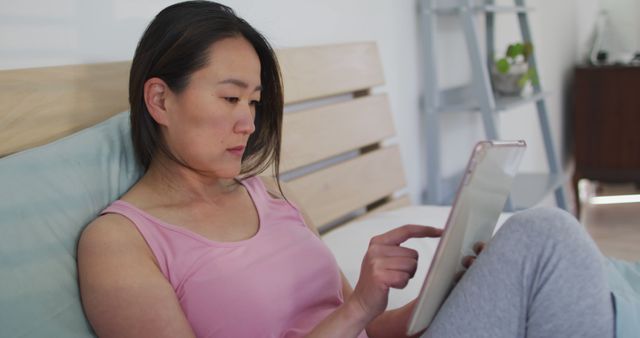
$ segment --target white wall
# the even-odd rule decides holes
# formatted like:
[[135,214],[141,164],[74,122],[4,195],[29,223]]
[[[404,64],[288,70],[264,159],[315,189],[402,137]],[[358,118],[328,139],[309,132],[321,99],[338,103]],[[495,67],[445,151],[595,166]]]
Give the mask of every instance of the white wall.
[[[418,102],[420,87],[416,5],[413,0],[273,0],[269,1],[249,0],[222,0],[269,38],[276,48],[364,40],[376,40],[380,49],[386,80],[385,90],[389,93],[413,201],[419,201],[426,181]],[[0,69],[6,69],[131,59],[138,39],[149,21],[160,9],[176,1],[154,0],[28,0],[22,1],[0,0]],[[578,38],[578,26],[575,13],[580,1],[531,0],[530,5],[537,8],[530,16],[543,87],[555,93],[548,102],[556,145],[561,143],[567,82],[571,69],[577,58]],[[458,115],[445,118],[442,124],[445,136],[445,166],[453,171],[463,164],[469,151],[469,145],[484,135],[477,115]],[[533,171],[547,169],[533,106],[501,117],[503,136],[527,139],[530,147],[522,170]],[[445,24],[441,29],[438,55],[444,64],[439,65],[439,81],[448,87],[469,79],[469,65],[464,65],[465,51],[461,33],[456,31],[455,24]],[[499,24],[498,46],[518,39],[515,21]]]
[[640,52],[640,1],[634,0],[601,0],[601,9],[606,12],[608,19],[607,36],[609,45],[607,46],[610,52],[625,53],[629,53]]

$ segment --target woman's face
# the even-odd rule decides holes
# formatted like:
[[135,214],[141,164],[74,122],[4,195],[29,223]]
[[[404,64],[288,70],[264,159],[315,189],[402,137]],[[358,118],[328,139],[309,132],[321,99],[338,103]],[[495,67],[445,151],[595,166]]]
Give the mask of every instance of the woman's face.
[[254,122],[256,105],[260,101],[261,89],[260,73],[261,69],[259,57],[250,43],[242,37],[234,37],[221,40],[213,44],[209,51],[209,65],[193,73],[187,86],[180,94],[169,92],[165,101],[167,116],[167,122],[163,129],[164,136],[171,152],[178,158],[193,168],[219,178],[233,178],[239,174],[242,156],[249,137],[255,130]]

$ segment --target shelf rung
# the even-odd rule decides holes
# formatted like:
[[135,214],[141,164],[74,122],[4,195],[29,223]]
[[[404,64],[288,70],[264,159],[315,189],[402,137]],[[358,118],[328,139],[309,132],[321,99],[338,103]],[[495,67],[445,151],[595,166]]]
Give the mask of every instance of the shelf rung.
[[[440,98],[441,105],[438,107],[438,111],[442,113],[461,112],[480,111],[480,105],[476,102],[468,100],[469,97],[474,97],[474,96],[467,87],[458,87],[442,91]],[[524,96],[495,96],[495,111],[498,112],[508,110],[523,105],[541,100],[549,96],[550,92],[540,92]]]
[[501,111],[510,109],[529,103],[536,102],[545,98],[551,94],[548,92],[540,92],[538,93],[533,93],[524,97],[498,96],[495,97],[496,105],[496,110]]

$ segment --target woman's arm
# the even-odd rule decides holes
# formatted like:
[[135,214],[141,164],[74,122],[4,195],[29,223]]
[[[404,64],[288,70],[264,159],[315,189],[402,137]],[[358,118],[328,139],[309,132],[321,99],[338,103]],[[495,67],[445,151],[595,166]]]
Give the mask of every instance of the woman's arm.
[[195,337],[193,332],[182,310],[172,287],[160,271],[150,250],[142,237],[131,223],[124,216],[108,214],[97,219],[84,230],[78,245],[78,258],[79,280],[82,301],[85,313],[98,336],[103,337]]
[[[366,327],[367,335],[372,338],[385,337],[395,338],[410,337],[419,337],[423,332],[419,333],[414,336],[407,336],[406,331],[408,326],[408,322],[412,313],[414,307],[417,300],[416,299],[399,308],[387,311],[383,313],[370,322]],[[350,297],[353,292],[353,290],[347,278],[342,273],[343,291],[344,298]]]
[[409,320],[415,306],[417,300],[415,299],[402,307],[392,310],[387,311],[380,315],[367,326],[366,330],[370,338],[389,337],[399,338],[408,337],[420,337],[423,332],[420,332],[413,336],[407,336],[406,332]]

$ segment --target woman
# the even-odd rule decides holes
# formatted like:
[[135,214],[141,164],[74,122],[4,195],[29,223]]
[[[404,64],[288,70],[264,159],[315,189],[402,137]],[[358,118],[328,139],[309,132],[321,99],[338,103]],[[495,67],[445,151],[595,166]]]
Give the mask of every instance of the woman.
[[[283,100],[278,66],[271,47],[259,33],[227,7],[212,2],[194,1],[173,5],[160,12],[146,30],[136,50],[130,75],[130,95],[132,136],[136,154],[146,171],[141,180],[84,230],[78,249],[81,295],[86,314],[98,336],[133,337],[402,337],[414,302],[399,309],[385,312],[389,288],[403,288],[416,270],[417,252],[399,245],[411,237],[439,237],[441,230],[410,224],[373,238],[363,261],[360,278],[353,291],[312,225],[277,182]],[[426,334],[440,337],[495,332],[513,335],[528,332],[549,332],[561,326],[531,321],[550,319],[543,313],[529,314],[530,310],[549,305],[546,300],[564,289],[555,285],[585,277],[572,271],[573,262],[593,275],[599,272],[594,245],[579,234],[576,248],[583,260],[562,257],[552,251],[535,249],[531,259],[515,256],[506,267],[499,257],[521,243],[518,230],[506,230],[485,251],[457,287]],[[584,301],[568,298],[553,305],[555,310],[569,303],[577,307],[572,324],[580,321],[584,307],[604,319],[591,321],[589,329],[598,336],[609,328],[611,306],[598,280],[586,291],[572,286]],[[521,302],[506,296],[502,305],[511,312],[499,315],[510,324],[493,323],[495,297],[484,300],[497,286],[525,299]],[[527,266],[541,260],[569,266],[569,271],[541,270]],[[506,274],[535,282],[523,291],[519,285],[502,286],[498,281],[511,283]],[[274,163],[276,180],[265,181],[255,176]],[[530,216],[515,216],[506,229],[530,229],[516,225]],[[555,212],[550,212],[552,223],[569,223]],[[562,228],[571,236],[579,231],[572,225]],[[513,312],[524,315],[516,320],[507,316]],[[488,326],[485,331],[476,331],[475,325]]]

